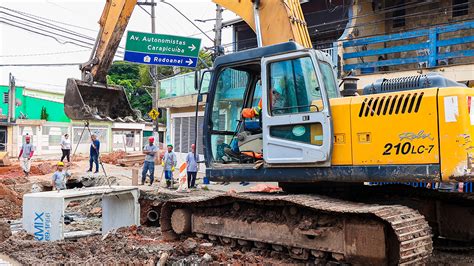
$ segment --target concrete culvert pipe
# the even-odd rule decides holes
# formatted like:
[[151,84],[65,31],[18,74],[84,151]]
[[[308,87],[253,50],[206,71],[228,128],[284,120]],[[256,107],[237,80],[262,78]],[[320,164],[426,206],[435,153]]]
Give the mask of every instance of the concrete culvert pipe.
[[147,220],[152,223],[158,222],[158,221],[160,217],[159,213],[158,212],[154,210],[150,210],[149,212],[148,210],[147,216]]

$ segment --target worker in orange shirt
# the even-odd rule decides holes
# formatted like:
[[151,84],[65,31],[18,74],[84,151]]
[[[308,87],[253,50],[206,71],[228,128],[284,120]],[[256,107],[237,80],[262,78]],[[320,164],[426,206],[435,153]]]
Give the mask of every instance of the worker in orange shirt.
[[[271,101],[271,104],[272,114],[279,113],[283,110],[278,110],[278,108],[284,107],[284,103],[282,95],[282,88],[281,84],[277,84],[274,88],[272,88],[270,97]],[[242,109],[241,114],[243,118],[251,119],[260,116],[262,108],[262,98],[260,98],[260,99],[257,106],[255,107]],[[284,83],[282,80],[280,83]]]

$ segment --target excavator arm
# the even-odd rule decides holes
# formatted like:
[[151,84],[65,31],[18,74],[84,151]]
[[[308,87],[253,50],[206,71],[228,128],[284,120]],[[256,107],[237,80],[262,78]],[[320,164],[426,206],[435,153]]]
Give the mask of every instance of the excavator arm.
[[[89,72],[95,82],[105,83],[107,73],[112,63],[115,54],[129,21],[131,15],[138,0],[107,0],[99,22],[100,30],[93,50],[89,61],[83,64],[81,67],[82,72]],[[83,80],[85,81],[83,74]]]
[[77,80],[70,77],[67,81],[66,90],[64,100],[64,109],[66,114],[70,119],[77,120],[103,120],[123,122],[141,120],[141,114],[137,111],[132,109],[128,99],[123,88],[118,86],[112,86],[107,84],[106,79],[107,73],[111,65],[118,46],[125,31],[137,0],[107,0],[99,22],[100,28],[92,53],[88,61],[80,66],[82,73],[82,80]]
[[[115,53],[128,24],[129,19],[138,0],[107,0],[99,22],[100,30],[90,57],[88,61],[81,65],[82,80],[68,79],[64,101],[66,115],[73,120],[89,120],[132,121],[140,119],[141,115],[136,111],[132,109],[128,99],[123,88],[121,87],[107,85],[106,80],[107,73],[113,60]],[[260,46],[265,46],[285,42],[292,40],[307,48],[312,48],[311,42],[302,11],[298,0],[214,0],[214,2],[232,11],[238,15],[256,31]]]
[[[214,0],[212,1],[235,13],[243,19],[257,34],[261,34],[262,46],[271,45],[286,42],[292,40],[307,48],[312,48],[311,40],[308,31],[299,0]],[[256,14],[259,19],[260,27],[255,24]]]

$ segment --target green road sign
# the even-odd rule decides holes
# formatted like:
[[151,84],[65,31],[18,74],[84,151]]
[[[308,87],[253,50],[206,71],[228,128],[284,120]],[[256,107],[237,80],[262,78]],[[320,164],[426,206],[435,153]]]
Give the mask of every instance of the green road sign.
[[127,51],[151,54],[174,55],[189,57],[198,57],[201,43],[201,39],[178,36],[160,34],[144,33],[142,32],[128,31],[125,50]]

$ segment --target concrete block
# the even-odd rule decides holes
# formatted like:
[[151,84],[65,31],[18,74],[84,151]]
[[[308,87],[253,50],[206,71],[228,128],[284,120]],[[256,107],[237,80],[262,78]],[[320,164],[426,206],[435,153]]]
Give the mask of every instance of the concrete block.
[[23,227],[28,233],[33,234],[36,240],[41,241],[54,241],[64,239],[64,211],[70,201],[83,200],[94,198],[102,198],[102,234],[106,234],[108,231],[122,227],[134,225],[140,225],[140,206],[138,202],[139,194],[138,188],[129,186],[114,186],[110,187],[98,187],[79,189],[33,193],[23,195],[23,215],[22,219]]

